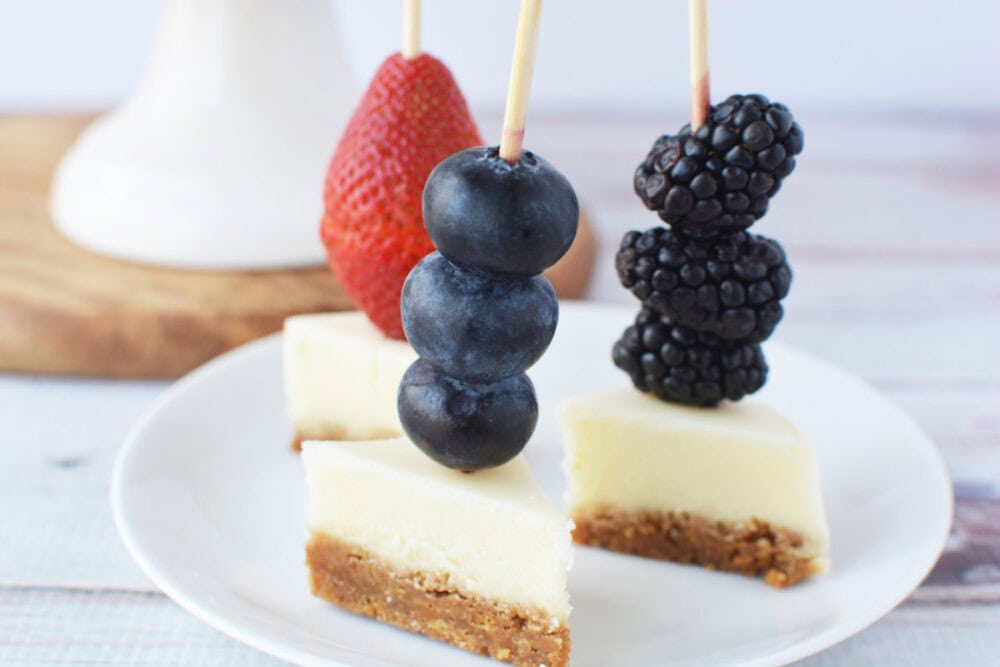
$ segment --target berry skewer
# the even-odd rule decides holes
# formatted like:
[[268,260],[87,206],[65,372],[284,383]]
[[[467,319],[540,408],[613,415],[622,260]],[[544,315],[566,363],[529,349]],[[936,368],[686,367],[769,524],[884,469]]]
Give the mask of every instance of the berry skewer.
[[569,181],[544,159],[523,148],[523,131],[541,8],[541,0],[523,0],[509,91],[508,116],[501,146],[465,149],[443,160],[430,174],[423,196],[424,223],[437,250],[423,259],[406,278],[400,303],[403,329],[419,358],[406,372],[399,386],[398,403],[400,421],[409,438],[430,457],[446,466],[465,471],[494,467],[509,461],[521,451],[534,431],[539,409],[534,388],[525,371],[539,359],[552,340],[558,319],[558,304],[552,287],[542,273],[567,252],[577,231],[578,203]]
[[525,124],[536,55],[543,0],[523,0],[520,9],[513,62],[510,77],[503,124],[503,130],[499,150],[500,157],[513,166],[520,159],[523,146]]
[[421,0],[403,0],[403,43],[401,51],[402,56],[407,60],[411,60],[419,56],[421,52],[420,38],[421,26]]
[[691,101],[691,127],[695,131],[703,125],[710,111],[711,106],[710,97],[710,75],[709,64],[707,0],[689,0],[689,46]]
[[635,387],[666,400],[704,406],[714,405],[724,399],[737,400],[762,388],[768,369],[759,345],[771,335],[784,314],[780,302],[787,294],[792,276],[782,248],[777,242],[745,231],[767,212],[770,200],[795,168],[795,157],[803,148],[803,134],[787,107],[757,94],[731,96],[718,106],[710,105],[706,0],[690,0],[692,121],[675,135],[661,135],[634,174],[634,188],[641,201],[669,226],[626,233],[615,260],[621,285],[632,291],[642,306],[635,322],[612,348],[613,362],[629,374]]

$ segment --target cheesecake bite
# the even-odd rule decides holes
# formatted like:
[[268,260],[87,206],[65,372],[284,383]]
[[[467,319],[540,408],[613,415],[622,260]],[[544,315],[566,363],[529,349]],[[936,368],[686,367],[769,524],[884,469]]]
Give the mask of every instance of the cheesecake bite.
[[766,583],[784,587],[827,569],[828,534],[813,449],[803,435],[775,410],[754,399],[726,403],[712,410],[661,401],[628,388],[577,397],[563,404],[558,415],[564,431],[569,481],[567,504],[575,525],[575,542],[637,555],[702,565],[711,569],[764,577]]
[[[410,344],[392,342],[356,321],[322,329],[320,321],[289,322],[289,378],[339,378],[336,392],[309,395],[308,381],[288,382],[298,431],[331,433],[330,422],[346,421],[369,436],[401,430],[406,437],[366,442],[306,442],[303,446],[310,538],[306,548],[312,593],[344,609],[523,667],[566,667],[570,650],[566,581],[571,551],[570,521],[543,496],[520,453],[534,431],[540,407],[526,371],[548,348],[558,321],[556,293],[543,274],[571,247],[579,220],[578,201],[568,180],[543,159],[502,142],[500,147],[467,148],[443,157],[427,178],[420,207],[393,200],[392,182],[376,183],[386,197],[347,197],[362,216],[342,219],[338,198],[330,198],[340,182],[329,181],[324,235],[335,272],[386,337],[405,337]],[[367,202],[423,214],[420,233],[391,219],[374,228],[366,222]],[[537,38],[538,0],[524,0],[517,44],[522,66],[527,46]],[[438,99],[399,108],[401,123],[426,115],[427,141],[440,135],[433,116]],[[380,151],[362,155],[366,170],[385,171]],[[318,349],[336,345],[330,364],[315,364]],[[359,168],[338,173],[353,193]],[[424,230],[438,250],[414,243]],[[419,263],[411,254],[424,246]]]
[[657,140],[633,176],[638,197],[667,224],[625,234],[614,262],[620,281],[640,302],[639,313],[612,348],[611,361],[628,375],[634,387],[571,398],[561,408],[569,481],[568,502],[576,543],[763,578],[769,584],[783,588],[828,569],[829,542],[814,452],[808,440],[778,412],[761,402],[744,398],[764,386],[769,371],[762,346],[785,315],[781,302],[789,291],[792,273],[780,243],[747,231],[764,214],[803,147],[803,133],[786,106],[759,95],[732,95],[717,107],[708,107],[706,88],[705,109],[698,108],[697,121]]
[[566,665],[569,652],[567,573],[571,555],[568,519],[543,495],[520,457],[489,470],[468,475],[437,464],[404,438],[377,442],[305,442],[302,454],[309,496],[307,561],[313,593],[343,608],[513,664],[533,667]]
[[407,342],[388,338],[361,312],[295,315],[285,321],[283,343],[285,391],[287,411],[294,430],[293,448],[297,449],[303,440],[363,440],[397,437],[403,434],[396,409],[396,394],[400,380],[409,365],[417,358]]

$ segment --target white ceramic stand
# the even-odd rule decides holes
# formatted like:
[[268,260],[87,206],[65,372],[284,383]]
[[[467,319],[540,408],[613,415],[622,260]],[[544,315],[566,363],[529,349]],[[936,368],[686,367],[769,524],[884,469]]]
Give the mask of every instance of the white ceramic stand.
[[93,123],[65,156],[53,184],[52,213],[57,226],[70,238],[94,251],[138,262],[204,269],[258,269],[301,266],[323,262],[324,252],[317,233],[322,209],[322,183],[330,156],[357,98],[343,57],[329,0],[163,0],[161,21],[152,59],[136,92],[124,106]]

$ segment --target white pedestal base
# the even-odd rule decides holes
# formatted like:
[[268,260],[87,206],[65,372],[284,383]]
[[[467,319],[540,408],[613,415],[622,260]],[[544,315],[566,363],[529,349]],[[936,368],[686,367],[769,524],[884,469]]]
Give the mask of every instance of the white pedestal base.
[[258,269],[303,266],[322,262],[325,255],[317,233],[322,212],[322,186],[328,161],[357,99],[338,45],[329,3],[319,0],[166,0],[155,55],[141,85],[126,105],[90,126],[64,158],[53,183],[52,212],[56,224],[69,238],[97,252],[139,262],[203,269]]

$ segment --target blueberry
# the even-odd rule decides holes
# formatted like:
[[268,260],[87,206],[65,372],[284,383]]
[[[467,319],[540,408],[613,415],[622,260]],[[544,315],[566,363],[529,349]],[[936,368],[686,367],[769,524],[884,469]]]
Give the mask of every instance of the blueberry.
[[514,166],[500,158],[496,147],[476,147],[455,153],[438,164],[428,178],[423,197],[423,218],[430,237],[440,253],[455,263],[499,273],[522,276],[536,275],[553,265],[569,249],[577,230],[579,212],[577,199],[569,181],[548,162],[526,150]]
[[419,359],[408,368],[401,381],[397,402],[401,423],[408,437],[429,457],[447,467],[467,471],[496,467],[512,459],[522,450],[534,431],[538,415],[537,401],[532,383],[525,374],[519,374],[496,383],[482,385],[464,382],[444,375],[425,360]]
[[401,297],[401,312],[404,331],[409,341],[418,354],[448,375],[471,382],[483,382],[513,376],[525,371],[544,353],[554,334],[558,318],[558,305],[554,291],[544,276],[527,277],[501,276],[452,264],[436,251],[427,256],[411,271],[404,284]]

